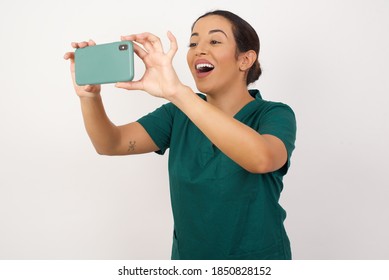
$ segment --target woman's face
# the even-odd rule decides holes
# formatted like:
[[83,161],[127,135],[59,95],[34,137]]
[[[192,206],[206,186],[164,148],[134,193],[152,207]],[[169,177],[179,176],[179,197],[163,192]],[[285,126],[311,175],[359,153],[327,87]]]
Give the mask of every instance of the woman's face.
[[236,56],[236,44],[232,29],[231,23],[223,17],[215,15],[211,15],[198,20],[193,29],[190,39],[189,50],[187,54],[187,61],[192,74],[195,80],[197,87],[201,92],[209,94],[225,91],[232,88],[233,83],[245,81],[241,78],[242,73],[239,69],[239,61]]

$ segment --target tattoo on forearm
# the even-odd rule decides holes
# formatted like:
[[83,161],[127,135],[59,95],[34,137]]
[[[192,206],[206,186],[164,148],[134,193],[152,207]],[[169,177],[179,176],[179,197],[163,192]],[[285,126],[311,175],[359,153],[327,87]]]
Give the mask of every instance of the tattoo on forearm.
[[134,152],[136,147],[136,141],[129,141],[128,153],[129,152]]

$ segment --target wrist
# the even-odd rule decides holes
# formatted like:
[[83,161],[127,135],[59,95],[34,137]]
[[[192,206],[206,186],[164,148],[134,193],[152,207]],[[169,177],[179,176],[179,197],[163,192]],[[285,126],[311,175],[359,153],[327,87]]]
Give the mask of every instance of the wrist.
[[101,93],[92,93],[94,94],[86,95],[79,96],[79,99],[81,103],[87,103],[102,102],[102,98],[100,94]]
[[183,84],[180,84],[180,86],[177,86],[176,89],[171,92],[166,98],[169,101],[173,103],[180,102],[180,100],[189,94],[194,93],[192,89],[190,87]]
[[78,96],[80,99],[81,100],[93,100],[97,99],[95,100],[101,99],[101,95],[100,92],[83,92],[82,94],[78,94]]

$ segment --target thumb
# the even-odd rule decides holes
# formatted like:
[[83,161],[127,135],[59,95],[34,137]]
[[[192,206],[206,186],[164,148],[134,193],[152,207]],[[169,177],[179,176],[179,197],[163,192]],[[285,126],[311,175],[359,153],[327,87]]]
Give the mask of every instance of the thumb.
[[171,57],[171,60],[174,57],[178,49],[178,46],[176,38],[172,33],[173,32],[168,31],[167,35],[169,39],[170,43],[170,48],[167,54]]
[[73,72],[75,71],[75,57],[74,52],[67,52],[66,54],[65,52],[64,58],[65,60],[69,60],[70,62],[70,71]]
[[126,89],[129,90],[144,90],[144,87],[142,82],[140,81],[131,81],[129,82],[119,82],[115,84],[115,87],[120,88]]

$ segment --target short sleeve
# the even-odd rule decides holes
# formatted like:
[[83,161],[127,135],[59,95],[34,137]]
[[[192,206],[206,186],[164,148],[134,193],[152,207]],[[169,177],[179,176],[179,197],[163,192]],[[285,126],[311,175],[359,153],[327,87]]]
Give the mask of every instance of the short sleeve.
[[284,144],[286,148],[288,157],[287,162],[281,170],[285,175],[290,165],[290,160],[292,153],[295,148],[296,132],[297,128],[295,115],[292,109],[288,106],[284,104],[280,103],[273,103],[265,113],[261,120],[258,133],[263,134],[269,134],[275,136],[281,140]]
[[163,105],[154,111],[144,116],[136,121],[141,124],[147,132],[160,150],[156,153],[163,155],[170,146],[171,135],[173,123],[174,116],[177,109],[172,103],[168,103]]

